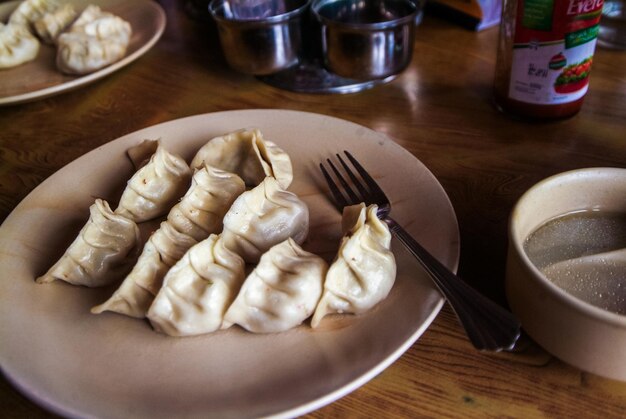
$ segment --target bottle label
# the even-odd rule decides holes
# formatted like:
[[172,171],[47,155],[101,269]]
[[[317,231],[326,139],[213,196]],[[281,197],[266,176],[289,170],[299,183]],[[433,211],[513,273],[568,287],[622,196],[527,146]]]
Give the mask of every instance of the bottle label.
[[588,88],[588,81],[599,28],[599,21],[604,0],[519,0],[514,39],[512,69],[509,87],[509,97],[523,102],[537,104],[560,104],[574,101],[584,96]]

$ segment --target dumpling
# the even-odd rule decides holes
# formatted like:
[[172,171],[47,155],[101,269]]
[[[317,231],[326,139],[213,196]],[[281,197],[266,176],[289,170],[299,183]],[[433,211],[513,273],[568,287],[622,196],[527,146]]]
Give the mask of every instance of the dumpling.
[[47,273],[35,280],[39,283],[47,283],[57,280],[62,280],[75,285],[83,285],[89,287],[96,287],[106,285],[121,277],[129,267],[132,260],[131,251],[140,244],[140,235],[138,227],[133,221],[112,212],[107,202],[98,198],[90,208],[90,218],[81,230],[77,237],[57,263],[49,269]]
[[224,217],[224,228],[222,234],[225,246],[242,256],[247,263],[256,263],[262,254],[275,245],[291,237],[299,244],[303,243],[308,234],[309,226],[309,211],[307,205],[294,193],[284,190],[273,177],[267,177],[260,185],[242,194],[233,204]]
[[30,25],[41,18],[47,13],[54,11],[58,6],[58,2],[53,0],[26,0],[21,2],[11,14],[9,18],[9,24],[16,25],[21,25],[30,30]]
[[171,268],[165,277],[163,284],[146,316],[156,330],[172,336],[188,336],[213,332],[221,327],[226,310],[234,300],[245,277],[245,262],[238,255],[224,247],[218,235],[212,234],[210,237],[195,245]]
[[102,40],[105,39],[116,38],[127,43],[130,39],[132,32],[130,24],[119,17],[111,13],[103,11],[97,6],[93,5],[88,5],[70,27],[68,31],[70,33],[81,34]]
[[156,152],[160,145],[161,145],[160,140],[155,140],[145,139],[137,144],[131,147],[126,150],[126,154],[128,158],[134,166],[136,170],[138,170],[147,164]]
[[377,217],[378,206],[361,204],[344,208],[342,225],[344,234],[337,256],[330,267],[325,280],[323,295],[316,309],[311,323],[312,327],[318,326],[321,320],[325,315],[333,313],[353,313],[357,314],[366,312],[386,297],[394,284],[396,275],[396,265],[394,256],[390,249],[391,235],[388,226]]
[[40,48],[40,42],[23,26],[11,24],[5,25],[0,22],[0,70],[17,66],[33,60],[36,58]]
[[114,39],[106,39],[100,40],[96,38],[83,36],[82,34],[68,33],[62,33],[57,39],[57,54],[56,63],[57,67],[61,72],[72,75],[81,75],[88,74],[105,67],[123,58],[126,52],[127,44],[118,42]]
[[193,238],[177,231],[166,222],[162,222],[159,229],[152,234],[144,246],[143,250],[132,270],[126,277],[120,286],[106,302],[92,308],[91,312],[97,314],[107,311],[111,311],[142,319],[162,285],[162,280],[170,268],[181,258],[190,247],[197,243]]
[[40,18],[32,23],[38,37],[44,42],[49,44],[53,44],[60,33],[64,31],[74,20],[78,14],[74,7],[70,4],[66,3],[61,7],[45,14]]
[[103,12],[100,7],[92,4],[85,7],[78,17],[74,22],[70,30],[74,30],[80,32],[84,32],[84,27],[91,22],[96,21],[99,17],[108,16],[113,16],[112,14]]
[[322,293],[324,277],[328,268],[326,262],[318,256],[303,250],[294,240],[289,239],[273,247],[261,257],[259,264],[246,279],[237,297],[225,314],[224,327],[234,324],[238,324],[251,332],[262,333],[280,332],[298,326],[313,313]]
[[168,152],[160,143],[148,163],[136,172],[128,182],[126,187],[122,194],[119,204],[115,212],[133,220],[138,223],[153,219],[167,213],[174,204],[185,192],[188,188],[191,175],[191,171],[184,159],[177,155]]
[[95,314],[108,310],[140,318],[145,317],[146,313],[160,289],[167,271],[197,242],[206,238],[211,234],[219,232],[222,226],[222,218],[237,196],[245,190],[244,182],[237,175],[208,167],[194,173],[191,187],[179,203],[174,206],[168,215],[168,219],[162,223],[160,227],[148,240],[133,270],[129,273],[120,287],[106,302],[92,309]]
[[270,141],[265,140],[260,130],[256,129],[236,131],[210,140],[197,152],[191,163],[192,168],[200,167],[205,163],[224,170],[235,173],[242,177],[248,186],[257,186],[267,176],[275,177],[284,190],[288,188],[293,178],[293,170],[290,158],[280,147]]
[[87,7],[79,17],[71,26],[68,31],[61,34],[57,39],[57,49],[56,64],[58,69],[64,73],[81,75],[93,72],[109,65],[123,58],[129,44],[132,31],[130,24],[119,17],[107,12],[102,12],[96,5]]
[[207,238],[210,234],[220,232],[222,228],[222,219],[237,197],[245,191],[245,185],[242,179],[234,173],[227,172],[210,166],[206,166],[202,169],[195,172],[192,181],[192,185],[181,201],[171,209],[166,220],[176,229],[188,235],[199,241]]

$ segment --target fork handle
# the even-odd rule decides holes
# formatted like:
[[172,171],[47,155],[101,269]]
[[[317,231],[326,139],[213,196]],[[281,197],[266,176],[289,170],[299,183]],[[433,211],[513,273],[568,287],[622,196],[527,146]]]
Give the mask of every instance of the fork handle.
[[458,317],[470,340],[477,349],[495,351],[512,350],[520,334],[520,323],[511,313],[475,290],[448,269],[415,240],[403,227],[387,215],[384,220],[388,225],[392,233],[418,261],[431,277]]

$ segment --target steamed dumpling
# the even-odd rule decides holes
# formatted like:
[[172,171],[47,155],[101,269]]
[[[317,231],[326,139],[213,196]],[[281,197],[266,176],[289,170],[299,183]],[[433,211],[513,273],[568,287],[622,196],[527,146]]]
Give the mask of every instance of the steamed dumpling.
[[247,263],[256,263],[264,252],[268,250],[273,246],[291,237],[299,244],[303,243],[308,234],[309,226],[309,211],[305,203],[294,193],[284,190],[273,177],[267,177],[260,185],[242,194],[233,204],[224,217],[224,228],[222,235],[225,245],[230,249],[241,255]]
[[238,255],[224,247],[218,235],[214,235],[193,246],[169,271],[165,277],[163,284],[146,316],[156,330],[172,336],[188,336],[213,332],[221,327],[226,310],[233,301],[238,292],[245,277],[245,262]]
[[56,280],[62,280],[75,285],[82,285],[90,287],[104,286],[119,278],[125,273],[124,268],[130,267],[129,253],[140,243],[140,234],[137,225],[132,221],[122,216],[114,214],[105,200],[97,199],[90,209],[90,218],[81,230],[77,237],[57,263],[44,275],[36,279],[38,283],[47,283]]
[[293,169],[289,156],[275,144],[264,139],[260,130],[256,129],[236,131],[210,140],[198,151],[191,163],[192,168],[200,167],[205,163],[224,170],[238,174],[245,181],[247,185],[253,187],[258,185],[265,177],[270,176],[278,180],[283,189],[287,189],[293,180]]
[[36,21],[43,17],[47,13],[54,11],[58,6],[58,2],[54,0],[26,0],[21,2],[11,14],[9,18],[9,24],[16,25],[20,25],[30,30],[30,26]]
[[185,192],[188,188],[191,171],[184,159],[177,155],[168,152],[164,147],[159,144],[156,151],[152,156],[147,164],[137,171],[128,182],[115,212],[133,220],[138,223],[153,219],[167,213],[174,204]]
[[161,226],[148,240],[135,266],[125,279],[119,289],[104,303],[92,309],[95,314],[108,310],[140,318],[145,316],[156,295],[160,290],[167,271],[196,243],[221,230],[222,226],[222,218],[237,196],[244,191],[245,185],[237,175],[208,167],[194,173],[191,186],[180,202],[174,206]]
[[0,22],[0,70],[17,66],[33,60],[36,58],[40,48],[40,42],[23,26],[12,24],[5,25]]
[[225,328],[231,324],[238,324],[251,332],[262,333],[280,332],[298,326],[313,313],[322,293],[323,282],[327,269],[327,263],[317,255],[304,251],[292,238],[273,247],[261,257],[259,264],[246,279],[237,297],[225,315]]
[[206,165],[203,169],[196,171],[193,177],[191,186],[183,198],[168,214],[167,221],[173,228],[199,241],[203,240],[213,233],[219,233],[222,229],[222,219],[237,197],[241,195],[245,189],[244,181],[235,174],[211,167]]
[[123,58],[129,44],[132,31],[130,24],[119,17],[107,12],[101,11],[99,7],[92,5],[87,7],[79,17],[71,26],[68,31],[61,34],[57,39],[57,55],[56,60],[57,68],[64,73],[81,75],[93,72],[109,65]]
[[88,5],[70,27],[68,31],[70,33],[80,34],[99,39],[119,38],[119,40],[128,42],[132,33],[131,25],[119,17],[111,13],[103,11],[97,6],[93,5]]
[[65,4],[61,7],[45,14],[40,18],[32,23],[38,37],[44,42],[49,44],[53,44],[60,33],[64,31],[74,20],[78,14],[74,7],[70,4]]
[[343,224],[344,235],[336,258],[331,265],[327,274],[324,286],[324,293],[317,307],[311,323],[313,327],[317,326],[325,315],[333,313],[364,313],[381,301],[387,296],[395,281],[396,271],[395,259],[390,249],[391,235],[388,226],[377,217],[378,206],[362,204],[344,208],[342,226]]
[[96,22],[98,18],[106,16],[114,16],[109,13],[103,12],[99,6],[93,5],[89,5],[84,8],[78,17],[73,24],[70,30],[73,30],[79,32],[84,32],[85,26],[92,22]]
[[145,314],[162,284],[162,280],[168,271],[185,253],[188,249],[196,243],[194,239],[173,229],[167,222],[163,222],[158,230],[152,234],[144,246],[143,250],[132,270],[126,277],[120,286],[106,302],[95,307],[90,311],[97,314],[106,311],[112,311],[141,319]]
[[62,33],[57,39],[58,43],[56,64],[58,69],[64,73],[74,75],[81,75],[88,74],[105,67],[123,58],[126,52],[127,44],[120,42],[114,39],[106,39],[100,40],[96,38],[84,36],[80,34],[70,33]]

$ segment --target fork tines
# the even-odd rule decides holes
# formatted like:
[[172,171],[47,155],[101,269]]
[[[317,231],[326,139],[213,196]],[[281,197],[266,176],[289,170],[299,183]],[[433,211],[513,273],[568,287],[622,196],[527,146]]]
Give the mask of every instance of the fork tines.
[[327,158],[327,164],[329,165],[347,196],[344,195],[322,163],[320,163],[320,168],[324,176],[334,198],[337,206],[340,211],[346,206],[353,205],[363,202],[367,205],[374,204],[379,204],[386,201],[386,198],[379,187],[374,180],[362,166],[349,152],[344,150],[345,154],[361,177],[360,179],[342,158],[340,154],[336,154],[337,158],[351,182],[358,192],[354,189],[331,160]]

